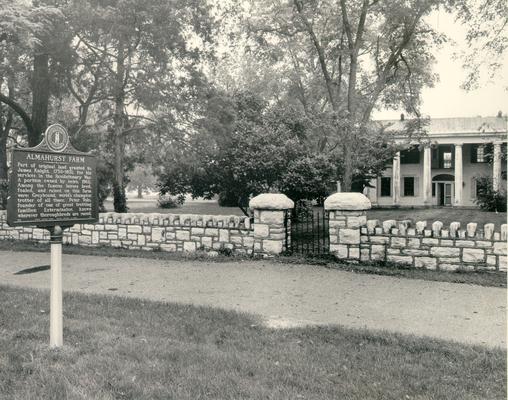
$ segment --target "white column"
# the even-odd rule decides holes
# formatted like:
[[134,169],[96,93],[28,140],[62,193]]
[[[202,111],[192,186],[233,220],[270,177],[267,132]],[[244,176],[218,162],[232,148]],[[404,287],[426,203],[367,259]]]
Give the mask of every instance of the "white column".
[[463,169],[462,148],[462,144],[455,144],[455,152],[454,181],[454,206],[462,206],[463,190]]
[[393,205],[397,206],[400,205],[400,153],[398,151],[393,159],[392,176],[392,197]]
[[496,142],[494,143],[493,166],[493,189],[497,191],[500,187],[501,177],[501,144],[500,142]]
[[425,146],[424,149],[423,175],[423,199],[424,205],[428,206],[432,205],[432,187],[431,158],[431,150],[430,146]]

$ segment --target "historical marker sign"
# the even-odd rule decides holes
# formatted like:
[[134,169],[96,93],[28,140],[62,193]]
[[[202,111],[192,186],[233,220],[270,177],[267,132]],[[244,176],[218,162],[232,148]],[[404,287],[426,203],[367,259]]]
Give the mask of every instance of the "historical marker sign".
[[11,226],[35,225],[50,230],[51,252],[50,334],[50,347],[59,347],[63,345],[62,280],[62,230],[77,223],[89,223],[96,222],[98,218],[96,166],[95,156],[77,151],[70,143],[68,133],[63,126],[57,124],[49,126],[42,142],[34,148],[21,148],[13,150],[9,183],[9,191],[7,209],[7,223]]
[[46,130],[44,140],[37,146],[33,148],[19,148],[13,150],[12,157],[7,214],[7,223],[11,226],[36,225],[41,227],[60,226],[67,226],[79,223],[87,223],[96,222],[98,218],[96,168],[96,161],[94,156],[75,150],[70,143],[67,132],[63,126],[57,124],[51,126]]

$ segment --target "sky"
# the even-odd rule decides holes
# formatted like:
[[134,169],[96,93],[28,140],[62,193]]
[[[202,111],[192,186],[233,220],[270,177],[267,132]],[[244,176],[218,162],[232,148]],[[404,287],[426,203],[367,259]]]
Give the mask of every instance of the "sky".
[[[503,68],[496,74],[496,82],[483,81],[477,90],[466,91],[460,87],[466,75],[463,69],[461,60],[454,57],[454,53],[458,50],[467,50],[464,27],[454,21],[453,17],[443,11],[432,13],[428,21],[436,28],[450,37],[454,43],[448,42],[435,52],[437,62],[434,66],[434,70],[439,76],[439,80],[433,88],[424,89],[422,93],[423,103],[421,110],[423,115],[433,118],[454,117],[495,116],[501,110],[504,115],[508,114],[508,54],[505,54]],[[395,119],[400,117],[401,111],[383,110],[373,113],[374,119]]]

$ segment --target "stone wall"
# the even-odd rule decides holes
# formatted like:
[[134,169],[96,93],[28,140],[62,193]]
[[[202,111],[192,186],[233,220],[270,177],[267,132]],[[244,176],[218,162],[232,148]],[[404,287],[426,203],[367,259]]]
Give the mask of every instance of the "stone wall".
[[448,270],[467,269],[507,270],[507,225],[503,224],[497,232],[494,223],[480,227],[475,223],[468,223],[465,230],[458,221],[445,227],[442,222],[436,221],[429,225],[426,220],[417,222],[412,226],[412,221],[400,221],[390,220],[382,222],[375,220],[367,220],[366,210],[370,209],[370,201],[361,193],[338,193],[329,197],[325,202],[325,207],[329,212],[330,250],[339,259],[355,260],[364,262],[373,261],[384,261],[407,265],[417,268]]
[[[101,213],[97,224],[77,224],[64,231],[63,243],[88,246],[109,246],[120,248],[143,250],[156,250],[176,252],[191,252],[202,250],[212,254],[224,249],[236,254],[247,254],[270,255],[279,254],[283,251],[285,239],[285,212],[294,206],[293,202],[283,194],[260,194],[252,199],[249,205],[254,212],[254,224],[248,217],[212,215],[168,214]],[[34,240],[40,242],[49,242],[50,238],[48,230],[33,227],[9,227],[6,222],[7,216],[6,211],[0,211],[0,240]]]
[[460,229],[460,223],[455,222],[445,227],[442,222],[436,221],[429,226],[426,221],[418,221],[413,228],[409,221],[395,221],[391,220],[381,223],[376,220],[369,220],[361,229],[360,242],[361,260],[379,260],[410,265],[417,268],[448,270],[467,269],[507,270],[507,224],[501,225],[500,231],[496,232],[494,224],[487,224],[479,230],[476,223],[469,223],[465,229]]
[[[467,269],[507,270],[507,225],[503,224],[498,231],[492,223],[479,228],[475,223],[468,224],[463,230],[457,221],[446,227],[439,221],[429,224],[425,221],[416,222],[413,227],[411,221],[390,221],[367,220],[366,212],[371,206],[370,201],[361,193],[336,193],[325,200],[325,209],[329,211],[329,226],[330,252],[340,259],[365,262],[382,261],[404,264],[417,268],[448,270]],[[91,246],[108,246],[131,249],[193,252],[199,250],[215,253],[222,249],[228,249],[237,254],[254,254],[267,255],[280,254],[287,246],[289,226],[285,226],[285,215],[295,204],[285,196],[280,194],[262,194],[251,199],[250,206],[254,211],[254,224],[247,217],[175,214],[124,214],[108,213],[100,214],[99,223],[78,225],[64,231],[63,243]],[[47,230],[30,227],[10,228],[6,222],[6,211],[0,211],[0,239],[49,241],[49,234]]]
[[[97,224],[78,224],[64,231],[63,243],[91,246],[109,246],[121,248],[149,250],[178,251],[192,252],[197,250],[212,251],[217,251],[221,249],[230,249],[237,254],[251,254],[254,246],[253,228],[248,217],[175,214],[132,214],[102,213]],[[48,230],[31,227],[21,227],[11,228],[6,224],[6,211],[0,211],[0,240],[4,239],[35,240],[41,242],[49,242],[49,234]]]

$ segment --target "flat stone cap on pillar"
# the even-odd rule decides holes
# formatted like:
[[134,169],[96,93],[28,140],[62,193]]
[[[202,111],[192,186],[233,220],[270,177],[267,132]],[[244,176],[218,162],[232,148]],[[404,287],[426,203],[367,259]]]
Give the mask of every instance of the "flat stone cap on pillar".
[[285,210],[294,208],[294,202],[285,195],[283,194],[265,193],[257,196],[251,199],[248,206],[252,209],[278,210]]
[[369,199],[364,195],[360,193],[350,192],[345,192],[343,193],[336,193],[330,196],[325,200],[324,205],[325,210],[367,210],[371,208],[371,203]]

